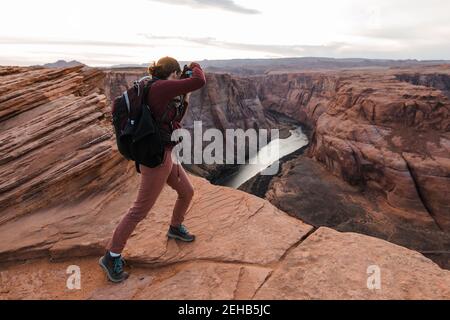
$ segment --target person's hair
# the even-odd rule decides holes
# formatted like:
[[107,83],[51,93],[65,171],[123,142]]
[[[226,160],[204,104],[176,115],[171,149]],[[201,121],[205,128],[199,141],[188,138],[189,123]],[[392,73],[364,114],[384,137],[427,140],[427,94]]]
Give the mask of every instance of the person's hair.
[[167,56],[160,59],[159,59],[157,63],[153,62],[148,68],[148,73],[151,75],[156,77],[160,79],[167,79],[174,71],[179,72],[181,72],[181,68],[179,62],[175,59],[171,57]]

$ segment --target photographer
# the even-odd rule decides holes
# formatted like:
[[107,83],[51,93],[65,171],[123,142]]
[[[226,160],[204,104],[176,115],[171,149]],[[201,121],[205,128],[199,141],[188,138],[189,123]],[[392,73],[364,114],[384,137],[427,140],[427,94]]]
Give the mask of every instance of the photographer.
[[128,239],[139,222],[144,219],[153,206],[166,183],[177,191],[178,195],[167,234],[169,238],[190,242],[195,240],[195,236],[189,233],[187,229],[182,223],[193,196],[194,192],[193,186],[181,164],[176,164],[172,162],[171,152],[175,144],[170,139],[173,130],[180,128],[180,123],[186,111],[190,92],[200,89],[206,84],[206,79],[203,71],[198,63],[193,62],[182,71],[177,60],[170,57],[163,57],[148,68],[149,73],[155,81],[148,92],[147,101],[155,117],[161,119],[161,133],[165,139],[165,148],[164,159],[160,166],[152,168],[140,164],[141,178],[137,197],[133,204],[115,230],[106,252],[99,262],[107,274],[109,279],[114,282],[121,282],[129,276],[123,269],[124,261],[120,255]]

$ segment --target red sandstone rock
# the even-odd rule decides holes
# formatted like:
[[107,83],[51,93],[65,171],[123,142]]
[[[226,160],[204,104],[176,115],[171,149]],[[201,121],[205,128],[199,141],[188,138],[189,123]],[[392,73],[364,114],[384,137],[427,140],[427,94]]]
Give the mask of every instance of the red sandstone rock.
[[[76,67],[61,70],[0,68],[0,123],[4,129],[0,135],[2,149],[0,202],[2,207],[0,218],[0,298],[71,299],[248,299],[266,296],[295,298],[300,297],[376,297],[362,290],[361,280],[364,284],[366,263],[378,263],[388,273],[382,297],[409,298],[448,298],[449,273],[419,254],[367,236],[346,234],[320,229],[316,231],[310,226],[284,213],[265,200],[231,188],[213,186],[201,178],[192,177],[196,192],[185,223],[197,234],[197,241],[189,244],[168,240],[165,235],[176,193],[167,186],[155,206],[133,234],[124,253],[132,268],[132,277],[120,286],[124,289],[120,295],[107,280],[96,262],[120,217],[128,210],[137,192],[139,178],[132,163],[127,163],[117,152],[102,87],[103,73],[94,69]],[[68,290],[66,269],[69,265],[79,265],[82,273],[82,290]],[[402,279],[417,279],[418,287],[413,289],[410,282],[394,283],[390,275],[401,275]],[[322,278],[330,273],[329,264],[337,264],[341,273],[334,279]],[[280,277],[287,266],[291,266],[285,274],[290,282],[283,284]],[[396,259],[392,262],[385,257],[390,253]],[[354,249],[350,256],[346,250],[350,245]],[[311,278],[304,279],[304,272],[310,272]],[[352,273],[345,272],[343,265]]]
[[[313,141],[309,152],[315,159],[323,163],[332,172],[352,184],[361,186],[366,189],[383,193],[389,205],[416,215],[418,221],[428,214],[439,228],[446,232],[450,232],[449,218],[450,214],[449,192],[450,188],[450,168],[448,163],[450,158],[450,101],[448,97],[450,73],[448,65],[434,68],[344,71],[270,75],[259,79],[259,96],[265,108],[276,110],[292,116],[314,128]],[[420,81],[415,79],[417,73],[421,75]],[[411,83],[422,83],[428,86],[415,85]]]
[[[431,299],[450,299],[450,271],[443,271],[420,254],[402,247],[396,246],[381,240],[353,233],[342,233],[326,228],[320,228],[297,247],[291,251],[275,270],[254,297],[256,299],[318,299]],[[379,289],[368,284],[368,278],[374,274],[370,266],[378,267],[380,278],[380,285]],[[425,278],[420,270],[428,270]]]

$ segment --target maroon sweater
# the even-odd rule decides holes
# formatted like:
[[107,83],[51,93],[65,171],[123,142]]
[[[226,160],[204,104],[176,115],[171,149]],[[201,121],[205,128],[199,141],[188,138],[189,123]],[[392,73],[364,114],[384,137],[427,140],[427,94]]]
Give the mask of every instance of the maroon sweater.
[[[161,79],[154,82],[150,88],[147,99],[147,102],[155,116],[158,118],[162,117],[170,101],[177,96],[183,95],[201,88],[206,84],[206,80],[204,72],[198,63],[193,63],[191,78],[172,80],[167,80]],[[168,114],[165,122],[170,122],[170,120],[174,119],[176,112],[173,107]],[[181,118],[173,120],[174,129],[181,128],[180,122]],[[170,132],[170,128],[168,124],[163,124],[162,127]],[[186,110],[188,104],[185,100],[184,106],[184,110]]]

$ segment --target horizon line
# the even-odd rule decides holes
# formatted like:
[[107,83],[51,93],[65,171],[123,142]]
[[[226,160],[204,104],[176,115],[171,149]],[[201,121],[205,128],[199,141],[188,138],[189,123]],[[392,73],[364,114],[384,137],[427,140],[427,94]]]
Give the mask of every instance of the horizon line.
[[[428,63],[439,62],[450,63],[450,58],[430,59],[406,58],[399,59],[391,58],[367,58],[358,56],[350,57],[343,57],[341,58],[329,56],[292,56],[288,57],[279,57],[245,58],[216,59],[211,59],[205,58],[201,59],[187,60],[176,60],[180,62],[199,61],[197,62],[206,61],[210,62],[221,61],[240,61],[247,60],[252,61],[265,60],[270,61],[296,59],[307,59],[340,60],[342,61],[349,60],[383,61],[402,62],[409,62],[407,61],[422,63]],[[0,62],[0,65],[5,66],[15,66],[32,67],[49,65],[59,63],[57,62],[66,63],[78,63],[90,67],[102,67],[127,66],[143,67],[152,61],[139,63],[129,62],[110,64],[93,64],[87,63],[74,59],[58,59],[52,61],[39,64],[28,64],[24,65],[4,64]]]

